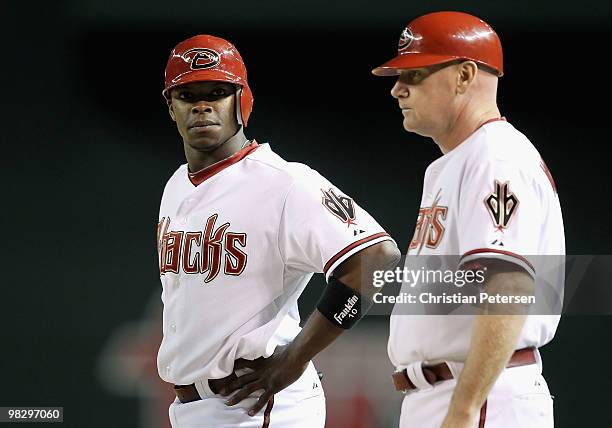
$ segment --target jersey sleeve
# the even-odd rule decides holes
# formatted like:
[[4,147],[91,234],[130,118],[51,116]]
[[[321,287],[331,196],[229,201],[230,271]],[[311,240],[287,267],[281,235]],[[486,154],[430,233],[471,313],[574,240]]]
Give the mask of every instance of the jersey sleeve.
[[305,272],[324,273],[327,280],[335,268],[349,257],[367,247],[391,238],[369,213],[356,204],[353,200],[313,170],[307,177],[295,179],[287,195],[284,205],[279,231],[279,249],[286,265]]
[[458,228],[461,259],[460,266],[468,266],[477,260],[488,259],[501,259],[517,264],[533,276],[535,275],[534,263],[528,257],[537,254],[544,215],[540,192],[535,177],[530,176],[528,168],[521,168],[513,163],[498,161],[492,161],[481,164],[465,175],[461,188]]

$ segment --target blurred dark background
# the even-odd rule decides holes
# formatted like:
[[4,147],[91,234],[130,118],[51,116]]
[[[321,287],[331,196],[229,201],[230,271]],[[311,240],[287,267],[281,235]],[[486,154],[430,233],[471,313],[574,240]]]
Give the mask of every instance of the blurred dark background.
[[[65,406],[65,427],[145,427],[154,383],[160,285],[156,268],[155,232],[159,200],[166,180],[184,160],[181,143],[161,96],[165,63],[170,50],[178,42],[197,33],[211,33],[231,40],[239,49],[247,65],[256,103],[246,135],[268,143],[286,159],[310,164],[369,210],[405,250],[411,237],[419,204],[424,168],[440,154],[433,142],[402,131],[401,114],[389,93],[394,79],[373,78],[369,70],[393,56],[399,34],[409,20],[428,11],[461,10],[483,17],[497,30],[504,46],[506,75],[500,81],[499,102],[502,113],[536,145],[554,175],[562,202],[568,254],[610,254],[610,130],[610,76],[604,63],[611,42],[612,7],[609,1],[426,2],[355,1],[184,2],[75,0],[51,2],[3,2],[2,77],[4,84],[2,111],[3,148],[2,163],[4,244],[1,257],[5,264],[1,310],[2,334],[0,406]],[[554,396],[557,427],[611,426],[609,361],[612,318],[603,314],[563,317],[554,341],[542,349],[545,375]],[[324,282],[318,275],[300,301],[304,318],[311,310]],[[385,324],[385,319],[364,320],[363,325]],[[119,384],[107,380],[115,375],[123,379]]]

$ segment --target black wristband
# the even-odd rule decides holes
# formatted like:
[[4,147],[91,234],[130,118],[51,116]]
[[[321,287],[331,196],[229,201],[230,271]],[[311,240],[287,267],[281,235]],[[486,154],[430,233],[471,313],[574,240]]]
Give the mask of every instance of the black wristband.
[[342,283],[334,277],[330,277],[328,284],[317,305],[317,309],[331,322],[338,327],[345,329],[349,329],[355,325],[363,316],[362,311],[363,299],[360,293]]

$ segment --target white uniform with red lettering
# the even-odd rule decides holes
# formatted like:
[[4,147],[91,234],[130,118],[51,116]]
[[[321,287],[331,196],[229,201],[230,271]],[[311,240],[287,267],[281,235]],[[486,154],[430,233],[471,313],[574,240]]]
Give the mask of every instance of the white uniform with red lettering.
[[203,399],[185,404],[175,401],[170,408],[170,417],[173,427],[188,428],[260,427],[264,426],[316,428],[324,426],[325,408],[323,391],[312,363],[300,379],[276,395],[260,413],[250,418],[246,412],[257,399],[251,398],[230,408],[224,404],[225,399],[212,393],[207,379],[223,378],[233,372],[234,361],[240,358],[251,359],[270,356],[278,345],[290,342],[300,332],[297,300],[314,272],[324,272],[327,278],[339,264],[351,255],[375,243],[391,239],[372,217],[315,171],[304,165],[285,161],[273,152],[267,144],[259,145],[253,142],[231,157],[194,174],[189,173],[186,165],[182,165],[168,181],[162,198],[158,229],[158,241],[163,304],[163,338],[158,357],[159,375],[167,382],[180,385],[194,384]]
[[[537,264],[542,260],[531,255],[565,255],[563,223],[559,201],[552,177],[538,152],[526,137],[503,119],[486,123],[456,148],[434,161],[426,170],[420,211],[414,236],[409,249],[409,255],[461,255],[461,264],[478,259],[496,258],[515,263],[534,275],[538,286]],[[417,366],[448,362],[455,379],[438,383],[431,389],[425,388],[407,393],[402,406],[401,427],[438,428],[446,414],[454,387],[469,349],[474,317],[467,315],[395,315],[391,317],[388,353],[397,370]],[[553,427],[552,402],[547,385],[541,374],[541,360],[537,352],[537,364],[504,369],[483,406],[480,423],[487,427]],[[521,334],[517,348],[544,346],[553,338],[559,321],[559,315],[529,315]],[[563,280],[562,268],[554,273],[559,281]],[[394,313],[400,308],[396,305]]]

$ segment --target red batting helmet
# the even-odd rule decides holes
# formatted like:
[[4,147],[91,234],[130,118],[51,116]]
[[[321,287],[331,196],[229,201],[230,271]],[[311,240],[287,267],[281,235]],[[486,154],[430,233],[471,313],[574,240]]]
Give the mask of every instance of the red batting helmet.
[[252,108],[254,99],[251,90],[248,85],[246,67],[237,49],[229,42],[223,39],[208,35],[197,35],[181,42],[174,48],[169,57],[165,71],[165,87],[162,93],[166,99],[170,98],[170,89],[183,84],[200,81],[217,81],[233,83],[241,87],[237,93],[237,111],[238,121],[246,127]]
[[476,17],[465,13],[444,11],[427,14],[415,19],[408,24],[401,34],[398,46],[398,55],[394,58],[373,70],[373,74],[380,76],[398,75],[401,69],[424,67],[430,65],[439,64],[457,59],[471,60],[494,70],[498,76],[503,76],[503,59],[501,43],[497,34],[487,23]]

